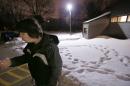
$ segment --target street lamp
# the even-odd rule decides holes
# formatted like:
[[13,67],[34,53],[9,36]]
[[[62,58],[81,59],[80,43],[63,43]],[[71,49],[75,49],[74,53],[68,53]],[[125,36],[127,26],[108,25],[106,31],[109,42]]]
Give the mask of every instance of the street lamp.
[[69,17],[70,29],[70,35],[71,33],[71,12],[73,7],[71,3],[69,3],[66,5],[66,9],[69,11],[70,17]]

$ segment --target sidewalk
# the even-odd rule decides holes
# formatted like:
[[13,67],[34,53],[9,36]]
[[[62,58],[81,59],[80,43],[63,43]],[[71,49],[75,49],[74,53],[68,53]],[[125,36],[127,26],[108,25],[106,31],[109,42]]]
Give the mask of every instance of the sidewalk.
[[0,86],[32,86],[31,77],[29,72],[28,69],[27,65],[25,64],[26,65],[22,65],[18,67],[8,69],[8,70],[1,73],[0,74]]

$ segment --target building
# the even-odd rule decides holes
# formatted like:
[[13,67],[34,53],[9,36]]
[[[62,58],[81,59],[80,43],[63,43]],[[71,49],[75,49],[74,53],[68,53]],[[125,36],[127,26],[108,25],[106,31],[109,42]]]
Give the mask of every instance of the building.
[[110,36],[115,38],[124,39],[130,38],[130,32],[129,34],[130,30],[130,9],[129,2],[121,2],[116,5],[118,6],[114,6],[109,12],[106,12],[96,17],[91,19],[84,22],[83,23],[83,37],[84,37],[88,39],[95,38],[96,36],[105,35]]

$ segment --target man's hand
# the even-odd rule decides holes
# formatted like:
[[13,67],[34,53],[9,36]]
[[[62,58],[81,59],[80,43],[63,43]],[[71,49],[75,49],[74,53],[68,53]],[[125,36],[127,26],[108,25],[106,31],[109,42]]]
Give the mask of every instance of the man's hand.
[[11,62],[9,58],[4,58],[6,59],[0,60],[0,69],[4,69],[8,68],[11,64]]

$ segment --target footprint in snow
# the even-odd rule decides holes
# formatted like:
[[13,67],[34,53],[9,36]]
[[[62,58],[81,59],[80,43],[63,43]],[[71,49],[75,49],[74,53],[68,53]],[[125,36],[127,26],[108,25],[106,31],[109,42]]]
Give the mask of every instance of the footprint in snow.
[[68,57],[69,60],[73,60],[72,59],[71,57],[73,56]]
[[72,61],[73,64],[77,64],[79,62],[77,61]]
[[97,69],[96,72],[98,73],[105,74],[109,74],[109,72],[103,70]]
[[95,72],[97,70],[92,68],[90,68],[85,69],[89,72]]
[[79,73],[83,73],[85,69],[80,69],[76,71]]
[[124,74],[129,77],[130,77],[130,74]]
[[115,77],[116,75],[116,79],[117,78],[124,81],[130,81],[130,77],[129,77],[125,75],[116,74]]
[[103,68],[103,70],[109,72],[110,73],[114,73],[115,71],[111,69]]

